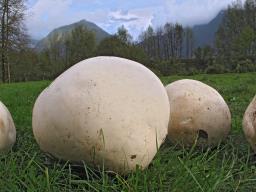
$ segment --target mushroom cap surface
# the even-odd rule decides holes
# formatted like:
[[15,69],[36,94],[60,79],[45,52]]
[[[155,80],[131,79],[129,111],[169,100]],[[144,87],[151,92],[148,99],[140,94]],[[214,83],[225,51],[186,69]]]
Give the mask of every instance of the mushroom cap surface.
[[170,121],[168,131],[168,137],[171,142],[179,144],[183,146],[190,147],[196,144],[201,147],[209,147],[216,146],[220,142],[227,137],[230,131],[231,127],[231,116],[230,111],[226,103],[220,94],[216,90],[209,86],[199,81],[193,80],[186,79],[182,80],[176,81],[170,84],[166,88],[170,103]]
[[243,130],[247,140],[250,144],[255,153],[256,151],[256,132],[255,134],[256,128],[256,95],[254,98],[246,110],[246,111],[243,118]]
[[14,123],[11,115],[6,106],[0,101],[0,153],[4,153],[10,150],[14,144],[16,140],[16,131]]
[[102,166],[104,160],[104,169],[113,171],[124,174],[135,170],[138,164],[141,168],[146,168],[152,160],[161,144],[166,137],[168,128],[170,110],[168,97],[164,86],[155,74],[139,63],[129,60],[116,57],[97,57],[82,61],[69,69],[58,77],[53,83],[40,94],[34,106],[33,113],[33,132],[37,142],[42,150],[58,158],[75,162],[85,161],[88,164],[96,166]]

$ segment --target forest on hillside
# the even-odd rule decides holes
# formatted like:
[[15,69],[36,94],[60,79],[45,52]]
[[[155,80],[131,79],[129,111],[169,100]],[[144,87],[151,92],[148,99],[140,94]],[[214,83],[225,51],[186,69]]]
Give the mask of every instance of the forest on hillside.
[[127,58],[142,63],[158,75],[169,75],[173,74],[184,75],[190,75],[202,73],[229,73],[234,72],[238,73],[247,72],[252,72],[256,70],[256,0],[247,0],[243,3],[239,1],[232,3],[225,12],[223,20],[215,36],[215,46],[196,47],[194,44],[194,35],[192,29],[177,23],[168,22],[164,25],[157,28],[150,26],[140,35],[138,40],[134,41],[132,37],[124,26],[121,26],[115,34],[106,38],[99,42],[96,41],[95,33],[89,30],[85,27],[78,26],[68,35],[64,39],[60,40],[58,35],[52,36],[50,40],[50,46],[43,50],[39,51],[31,47],[31,40],[26,31],[26,25],[24,22],[25,0],[0,0],[0,36],[0,78],[2,82],[28,81],[33,80],[53,79],[68,68],[80,61],[91,57],[100,56],[117,56]]

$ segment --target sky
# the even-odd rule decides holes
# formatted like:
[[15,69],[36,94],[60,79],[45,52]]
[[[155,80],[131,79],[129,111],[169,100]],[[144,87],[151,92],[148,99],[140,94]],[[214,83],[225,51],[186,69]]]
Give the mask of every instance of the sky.
[[26,23],[28,31],[32,38],[36,39],[40,39],[44,37],[55,28],[73,23],[85,19],[88,21],[93,22],[106,31],[111,34],[114,34],[121,25],[124,25],[129,31],[132,36],[136,39],[140,33],[150,25],[155,28],[168,22],[178,22],[186,26],[190,26],[207,23],[217,15],[219,11],[225,8],[234,1],[232,0],[28,0],[27,4]]

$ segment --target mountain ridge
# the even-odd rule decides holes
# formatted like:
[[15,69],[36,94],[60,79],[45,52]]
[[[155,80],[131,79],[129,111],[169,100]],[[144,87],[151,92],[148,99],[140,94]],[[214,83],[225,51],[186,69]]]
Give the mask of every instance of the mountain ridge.
[[215,35],[218,30],[220,25],[222,22],[225,15],[225,11],[223,10],[222,10],[210,21],[208,23],[199,25],[195,25],[192,29],[194,37],[195,43],[194,48],[203,47],[207,45],[214,47],[215,39]]
[[64,42],[67,37],[72,31],[74,29],[79,26],[80,26],[84,27],[93,32],[94,32],[96,39],[96,43],[98,43],[104,39],[110,36],[110,34],[105,31],[97,25],[84,19],[77,22],[59,27],[54,29],[45,37],[38,42],[35,47],[36,50],[41,51],[45,49],[50,47],[50,43],[51,39],[55,36],[58,42],[59,41]]
[[[95,33],[97,43],[110,36],[112,36],[107,32],[105,31],[97,25],[94,23],[83,19],[79,21],[74,23],[62,26],[54,29],[45,37],[37,42],[35,46],[36,50],[41,51],[47,48],[49,48],[50,44],[50,39],[55,35],[57,35],[57,39],[61,41],[62,40],[63,42],[68,33],[69,35],[73,29],[78,26],[83,26],[87,28],[89,30]],[[225,10],[221,10],[212,20],[205,24],[201,24],[193,26],[192,29],[194,37],[194,48],[203,47],[207,45],[214,47],[215,37],[215,35],[223,19],[225,14]]]

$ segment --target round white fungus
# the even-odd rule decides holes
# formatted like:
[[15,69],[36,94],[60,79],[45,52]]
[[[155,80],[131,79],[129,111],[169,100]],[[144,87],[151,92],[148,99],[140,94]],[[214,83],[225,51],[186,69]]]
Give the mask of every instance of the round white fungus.
[[255,134],[256,128],[256,95],[248,107],[244,115],[243,122],[243,128],[246,138],[250,144],[254,151],[255,153],[256,151],[256,132]]
[[0,104],[0,153],[2,153],[6,152],[10,150],[14,144],[16,140],[16,131],[14,123],[12,117],[10,113],[6,107],[1,101]]
[[198,81],[185,79],[174,82],[170,84],[166,87],[170,103],[170,120],[168,132],[168,137],[173,143],[177,143],[184,146],[192,146],[195,144],[202,147],[209,146],[214,146],[226,138],[230,131],[231,125],[231,116],[230,111],[227,105],[222,97],[216,90],[209,86],[205,84]]
[[136,169],[137,165],[143,168],[147,167],[155,155],[158,148],[164,140],[167,134],[169,118],[169,103],[166,91],[160,80],[149,70],[140,64],[130,60],[114,57],[97,57],[82,61],[69,69],[61,75],[47,88],[40,95],[35,104],[33,112],[33,131],[36,139],[42,150],[58,158],[75,162],[84,161],[89,164],[96,166],[102,166],[104,161],[104,169],[113,171],[124,174]]

